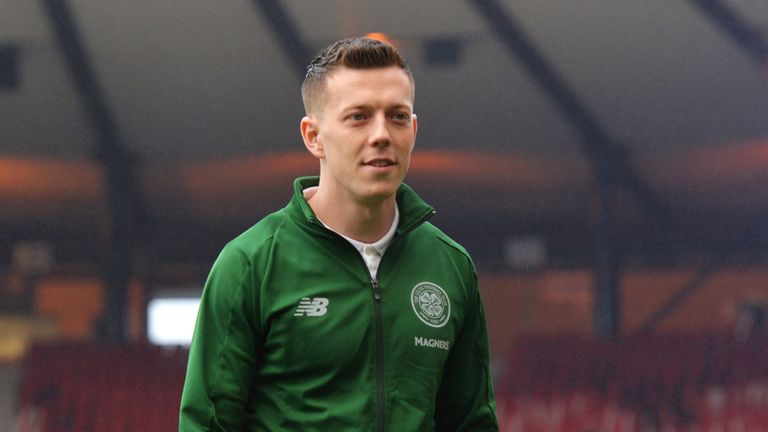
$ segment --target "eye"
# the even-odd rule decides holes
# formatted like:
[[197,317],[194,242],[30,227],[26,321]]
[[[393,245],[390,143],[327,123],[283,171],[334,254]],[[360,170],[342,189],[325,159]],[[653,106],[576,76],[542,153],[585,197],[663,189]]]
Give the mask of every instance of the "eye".
[[401,122],[405,122],[409,121],[411,117],[409,113],[405,112],[397,112],[391,115],[391,117],[396,121]]
[[357,112],[359,113],[354,113],[349,116],[348,118],[355,121],[361,121],[366,119],[367,117],[367,115],[366,114],[362,112]]

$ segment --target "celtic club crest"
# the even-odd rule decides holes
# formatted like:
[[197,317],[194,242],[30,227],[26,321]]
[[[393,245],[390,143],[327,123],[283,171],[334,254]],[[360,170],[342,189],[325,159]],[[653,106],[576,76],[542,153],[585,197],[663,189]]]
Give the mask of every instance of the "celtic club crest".
[[413,289],[411,295],[411,301],[413,309],[416,315],[421,321],[430,326],[438,328],[444,326],[450,317],[450,303],[447,295],[441,287],[429,282],[423,282],[416,285]]

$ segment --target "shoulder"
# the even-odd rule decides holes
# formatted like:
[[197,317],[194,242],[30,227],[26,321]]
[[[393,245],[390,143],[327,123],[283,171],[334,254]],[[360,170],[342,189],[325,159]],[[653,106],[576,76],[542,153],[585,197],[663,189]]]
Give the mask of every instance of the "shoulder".
[[441,244],[446,248],[453,251],[458,254],[464,256],[466,259],[471,260],[470,254],[468,252],[464,247],[441,230],[429,222],[425,222],[419,229],[425,234],[433,239],[436,243]]
[[469,253],[463,246],[434,225],[428,222],[426,222],[413,231],[414,236],[418,238],[419,248],[426,247],[430,248],[433,253],[440,251],[442,255],[451,257],[455,265],[468,271],[473,275],[475,271],[474,264]]
[[226,244],[222,250],[219,259],[224,259],[228,261],[239,261],[246,263],[251,261],[266,250],[269,250],[275,238],[283,229],[289,218],[282,209],[265,217]]
[[418,239],[416,249],[419,256],[428,256],[421,261],[432,269],[438,272],[438,277],[434,280],[449,293],[453,305],[462,310],[475,307],[477,295],[479,290],[475,265],[468,251],[459,243],[434,225],[428,222],[423,224],[413,232]]

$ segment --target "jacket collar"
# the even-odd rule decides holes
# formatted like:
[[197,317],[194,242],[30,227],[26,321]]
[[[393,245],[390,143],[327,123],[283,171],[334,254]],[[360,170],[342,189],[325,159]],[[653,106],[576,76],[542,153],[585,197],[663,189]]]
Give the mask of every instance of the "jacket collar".
[[[403,183],[399,187],[396,193],[396,199],[400,216],[400,220],[396,232],[396,236],[401,236],[412,230],[423,223],[431,217],[435,212],[434,208],[428,204],[411,188]],[[294,194],[286,210],[295,218],[304,223],[312,224],[322,227],[322,223],[318,220],[311,207],[303,195],[303,190],[307,188],[319,185],[319,176],[308,176],[295,179],[294,184]]]

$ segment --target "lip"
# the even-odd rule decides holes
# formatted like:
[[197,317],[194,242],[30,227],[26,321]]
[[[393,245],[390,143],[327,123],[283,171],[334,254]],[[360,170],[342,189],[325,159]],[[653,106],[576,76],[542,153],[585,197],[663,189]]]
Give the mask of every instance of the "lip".
[[388,158],[375,158],[364,161],[361,165],[365,166],[378,169],[384,169],[393,167],[397,165],[397,162],[392,159]]

